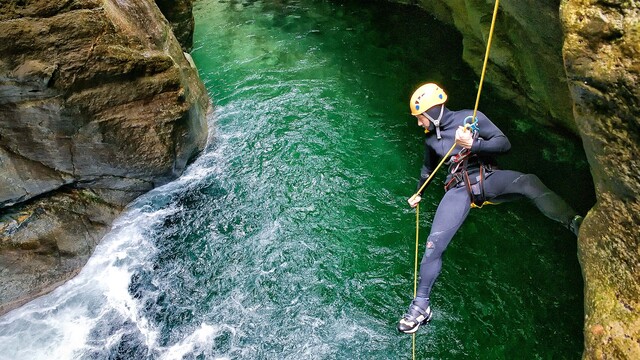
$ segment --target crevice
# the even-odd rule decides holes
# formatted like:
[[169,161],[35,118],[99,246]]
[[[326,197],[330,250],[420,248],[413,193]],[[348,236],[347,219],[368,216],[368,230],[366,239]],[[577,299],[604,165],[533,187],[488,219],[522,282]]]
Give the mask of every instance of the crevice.
[[45,85],[49,88],[54,88],[57,81],[59,79],[60,73],[59,65],[56,62],[54,65],[55,67]]
[[[71,174],[75,179],[76,173],[75,163],[74,156],[74,147],[75,149],[74,143],[75,142],[71,141],[69,143],[69,149],[70,163],[72,170],[72,174]],[[77,133],[77,132],[78,128],[76,131],[76,135]]]
[[612,31],[609,33],[605,33],[602,38],[603,42],[614,42],[623,38],[624,34],[622,31]]
[[32,205],[46,198],[56,195],[60,193],[69,192],[75,188],[73,183],[67,183],[49,191],[41,193],[29,198],[24,201],[15,203],[13,205],[1,208],[0,211],[0,218],[8,214],[13,213],[20,212],[22,208]]
[[[38,164],[46,168],[51,170],[53,172],[60,174],[69,175],[67,176],[73,177],[73,174],[71,174],[65,171],[53,168],[46,164],[40,161],[33,159],[21,154],[15,150],[14,150],[3,145],[0,145],[0,148],[8,153],[9,153],[25,161]],[[62,181],[62,176],[60,176],[60,177]]]

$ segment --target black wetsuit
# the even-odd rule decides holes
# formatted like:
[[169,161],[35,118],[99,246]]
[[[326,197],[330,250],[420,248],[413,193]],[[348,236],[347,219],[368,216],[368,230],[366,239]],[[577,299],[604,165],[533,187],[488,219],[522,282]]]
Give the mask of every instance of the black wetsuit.
[[[428,298],[432,287],[442,268],[442,255],[456,232],[463,223],[469,212],[473,194],[467,189],[467,184],[476,182],[480,173],[480,165],[483,164],[485,170],[483,179],[484,199],[493,203],[498,203],[526,197],[534,202],[544,215],[568,227],[576,213],[566,202],[548,188],[534,174],[526,174],[515,171],[497,169],[495,155],[507,152],[511,146],[506,136],[483,114],[479,112],[475,115],[478,120],[477,138],[473,142],[467,168],[469,173],[469,178],[459,176],[463,167],[458,167],[456,174],[450,174],[457,164],[450,165],[446,181],[450,186],[440,202],[434,217],[420,269],[420,278],[417,291],[417,297]],[[455,142],[455,133],[458,127],[463,125],[465,118],[473,115],[473,110],[451,111],[445,108],[440,123],[441,139],[437,139],[435,128],[432,122],[425,138],[425,154],[418,189],[424,182]],[[440,112],[440,105],[426,112],[436,120]],[[462,148],[458,145],[451,154],[456,156]],[[459,175],[453,181],[454,175]]]

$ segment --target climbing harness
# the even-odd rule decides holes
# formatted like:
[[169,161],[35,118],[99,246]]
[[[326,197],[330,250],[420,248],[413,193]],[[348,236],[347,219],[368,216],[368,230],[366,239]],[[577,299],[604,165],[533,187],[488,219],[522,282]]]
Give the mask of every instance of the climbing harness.
[[[446,191],[459,186],[464,185],[470,197],[470,206],[473,208],[481,208],[483,205],[492,203],[486,200],[484,189],[484,182],[488,172],[489,174],[496,168],[490,164],[485,164],[480,161],[476,155],[475,155],[465,157],[460,163],[455,164],[451,164],[451,168],[455,165],[451,178],[444,187]],[[476,162],[473,166],[477,166],[477,173],[473,172],[470,175],[469,162],[470,158]]]
[[[465,124],[464,123],[465,128],[469,128],[477,133],[477,111],[488,60],[499,5],[499,0],[496,0],[493,11],[492,20],[489,32],[484,60],[475,104],[473,113],[468,126],[467,123],[467,119],[464,120]],[[418,264],[419,234],[419,204],[416,207],[416,242],[415,249],[414,272],[414,299],[417,295],[417,278]],[[412,199],[419,195],[432,178],[437,171],[447,159],[456,146],[455,141],[453,145],[448,151],[417,192],[417,193],[412,196]],[[415,359],[416,337],[415,339],[415,332],[412,336],[412,358]],[[474,125],[476,128],[472,129]],[[471,204],[475,203],[473,200]],[[483,202],[480,206],[481,206],[485,203]]]
[[[480,208],[485,204],[490,202],[486,201],[484,189],[484,181],[488,173],[490,173],[496,168],[493,165],[484,163],[482,159],[476,154],[472,154],[469,149],[463,148],[457,155],[453,155],[448,161],[451,178],[444,186],[445,192],[457,186],[465,185],[470,198],[470,206],[473,208]],[[475,140],[478,136],[479,128],[477,124],[477,119],[469,121],[470,117],[466,117],[463,122],[463,126],[471,131]]]

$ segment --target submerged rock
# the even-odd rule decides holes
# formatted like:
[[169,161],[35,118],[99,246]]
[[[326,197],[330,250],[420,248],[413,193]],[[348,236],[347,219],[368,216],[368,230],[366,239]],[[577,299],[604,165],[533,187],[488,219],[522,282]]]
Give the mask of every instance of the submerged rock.
[[178,176],[184,169],[188,161],[204,147],[207,135],[205,115],[210,105],[205,88],[172,32],[170,25],[152,0],[37,0],[33,1],[11,1],[0,3],[0,205],[2,209],[0,227],[0,273],[2,277],[0,292],[0,314],[17,304],[44,292],[73,275],[84,263],[114,218],[125,205],[139,195]]

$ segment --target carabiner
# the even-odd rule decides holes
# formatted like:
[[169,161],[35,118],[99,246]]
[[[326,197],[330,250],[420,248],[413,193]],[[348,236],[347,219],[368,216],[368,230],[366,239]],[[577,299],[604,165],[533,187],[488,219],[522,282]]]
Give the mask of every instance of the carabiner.
[[479,131],[478,122],[477,116],[476,118],[473,118],[473,116],[468,116],[463,120],[463,124],[464,128],[470,128],[472,132],[476,132]]

